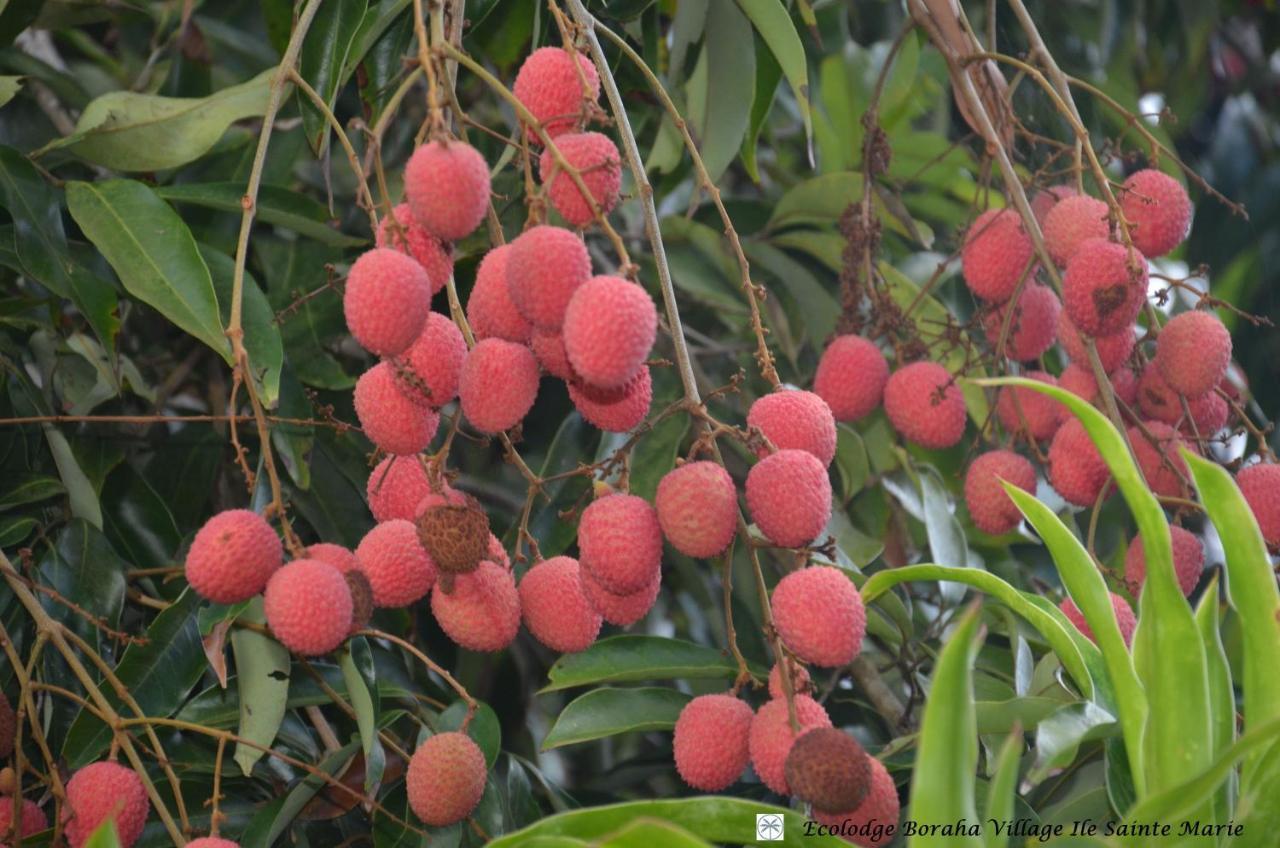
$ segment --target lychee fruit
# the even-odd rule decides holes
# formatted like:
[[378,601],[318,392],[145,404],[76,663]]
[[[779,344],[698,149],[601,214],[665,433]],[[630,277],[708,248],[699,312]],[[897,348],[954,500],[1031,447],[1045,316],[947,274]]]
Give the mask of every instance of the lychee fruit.
[[1033,244],[1023,229],[1019,215],[1011,209],[989,209],[977,217],[968,230],[961,253],[963,277],[970,290],[977,296],[989,302],[1000,303],[1010,298],[1033,257]]
[[[513,93],[550,137],[554,138],[581,125],[584,108],[597,101],[601,84],[595,68],[588,56],[556,47],[544,47],[533,51],[523,62],[513,85]],[[535,132],[527,132],[532,143],[541,143]],[[573,67],[576,60],[579,68]]]
[[[790,670],[792,686],[792,692],[796,694],[809,694],[812,690],[812,680],[809,672],[804,666],[787,659],[786,664]],[[768,677],[767,686],[768,693],[770,698],[785,698],[785,692],[782,675],[783,671],[783,661],[779,661],[772,667]]]
[[437,566],[419,541],[417,529],[413,522],[401,518],[378,523],[362,538],[354,553],[372,589],[374,605],[385,608],[404,607],[419,600],[427,594],[437,580]]
[[496,338],[527,345],[532,335],[532,326],[520,313],[511,298],[507,282],[507,267],[512,248],[508,243],[494,248],[484,255],[477,267],[475,280],[467,302],[466,311],[468,323],[477,339]]
[[[750,407],[747,417],[748,426],[758,428],[776,449],[798,449],[810,452],[826,466],[834,459],[836,447],[836,433],[835,420],[830,409],[824,400],[812,392],[788,389],[774,392],[760,397]],[[762,458],[769,453],[768,447],[762,446],[756,452]]]
[[811,452],[794,449],[783,449],[761,460],[748,473],[745,490],[748,507],[757,527],[772,543],[781,547],[801,547],[807,545],[822,533],[831,516],[832,491],[826,467]]
[[1236,481],[1258,524],[1267,546],[1273,550],[1280,548],[1280,464],[1270,463],[1258,463],[1244,468],[1237,473]]
[[826,812],[815,808],[812,812],[814,820],[844,835],[844,839],[864,848],[877,848],[893,840],[900,814],[900,803],[893,779],[880,761],[873,757],[868,757],[871,773],[871,787],[867,796],[855,810],[843,812]]
[[[1133,326],[1129,325],[1114,334],[1092,337],[1104,371],[1109,374],[1130,358],[1136,343],[1136,336]],[[1058,314],[1058,339],[1071,362],[1089,365],[1089,360],[1084,337],[1072,322],[1067,313],[1063,311]]]
[[346,547],[332,543],[317,543],[307,547],[305,551],[305,558],[325,562],[344,574],[350,571],[358,570],[360,566],[355,554]]
[[785,764],[796,738],[806,730],[819,727],[832,727],[831,719],[822,705],[807,695],[796,695],[793,699],[799,731],[793,731],[789,719],[788,701],[784,698],[772,699],[759,708],[752,720],[749,735],[749,749],[751,762],[758,776],[771,790],[779,794],[789,795],[791,791],[785,775]]
[[434,827],[444,827],[465,819],[478,804],[483,794],[487,778],[487,766],[485,756],[477,744],[466,733],[451,731],[436,734],[426,739],[413,753],[406,774],[406,791],[411,809],[425,823]]
[[617,626],[626,627],[642,619],[653,607],[661,586],[661,571],[655,573],[650,583],[641,589],[630,593],[614,593],[605,588],[588,574],[585,570],[580,568],[580,577],[584,594],[593,608],[600,613],[604,620]]
[[1142,415],[1169,424],[1177,424],[1184,416],[1181,398],[1166,382],[1160,370],[1154,362],[1149,362],[1144,368],[1138,381],[1137,394],[1138,407]]
[[944,449],[957,444],[963,436],[966,422],[966,412],[964,400],[950,373],[942,366],[934,362],[919,361],[904,366],[893,373],[885,386],[884,399],[885,410],[894,429],[909,441],[928,449]]
[[1022,521],[1022,515],[1002,485],[1004,481],[1034,495],[1036,487],[1036,477],[1033,465],[1025,458],[1009,450],[991,450],[973,459],[966,474],[964,485],[965,500],[974,525],[985,533],[999,535],[1012,531]]
[[715,462],[703,460],[684,464],[667,473],[658,484],[655,496],[655,507],[659,523],[668,542],[681,553],[694,558],[709,558],[724,552],[734,537],[739,516],[737,493],[732,479],[725,469]]
[[[1199,581],[1204,565],[1204,550],[1200,540],[1193,534],[1180,526],[1170,525],[1169,529],[1172,548],[1174,569],[1179,587],[1184,595],[1189,596]],[[1130,544],[1125,559],[1125,580],[1133,596],[1137,597],[1146,578],[1147,571],[1142,536],[1136,536]]]
[[301,559],[287,564],[275,573],[267,585],[264,597],[264,612],[272,633],[283,645],[299,655],[316,656],[326,654],[339,646],[350,632],[353,619],[353,601],[347,581],[342,573],[328,563],[317,560]]
[[[621,157],[615,143],[606,136],[597,132],[562,134],[555,139],[555,146],[567,163],[578,171],[591,199],[603,215],[607,215],[617,203],[621,184]],[[595,218],[592,205],[578,188],[571,175],[560,167],[551,150],[546,149],[539,160],[539,173],[553,207],[571,225],[578,228],[586,228]]]
[[416,341],[402,354],[392,359],[397,384],[407,397],[421,404],[438,409],[456,398],[462,365],[467,353],[466,343],[459,329],[445,314],[430,312]]
[[1133,322],[1145,301],[1147,285],[1146,261],[1134,253],[1136,269],[1130,267],[1130,255],[1123,246],[1099,239],[1090,239],[1079,246],[1067,264],[1063,280],[1064,308],[1072,323],[1081,331],[1092,336],[1106,336],[1122,332]]
[[488,549],[486,559],[497,564],[505,569],[510,570],[511,566],[510,560],[500,540],[491,532],[489,536]]
[[185,574],[189,584],[202,597],[219,604],[231,604],[246,600],[261,592],[272,574],[280,567],[283,559],[283,546],[272,528],[262,517],[249,510],[236,509],[220,512],[209,519],[196,534],[186,558]]
[[1097,382],[1091,370],[1087,366],[1080,363],[1072,362],[1063,370],[1058,379],[1058,383],[1061,388],[1071,392],[1089,403],[1094,404],[1098,397],[1098,387]]
[[240,848],[239,844],[230,840],[210,836],[196,839],[187,843],[187,848]]
[[347,325],[354,338],[362,347],[379,356],[397,355],[407,349],[417,337],[430,310],[431,289],[426,271],[413,258],[389,248],[375,248],[361,255],[352,265],[347,277],[343,298],[344,313]]
[[1223,378],[1231,361],[1232,340],[1229,332],[1217,316],[1207,311],[1188,311],[1175,316],[1160,331],[1154,361],[1167,385],[1180,394],[1188,398],[1200,397],[1215,388]]
[[852,736],[834,727],[808,729],[796,739],[785,761],[784,770],[787,782],[794,796],[822,810],[837,810],[854,809],[864,801],[870,791],[871,771],[868,754]]
[[[1038,442],[1051,438],[1057,431],[1066,412],[1060,403],[1047,395],[1035,390],[1021,387],[1004,387],[999,390],[996,405],[996,413],[1003,428],[1010,434],[1022,434]],[[1056,386],[1058,379],[1044,371],[1031,371],[1023,374],[1025,378]]]
[[1044,219],[1043,230],[1045,245],[1057,265],[1065,265],[1080,246],[1089,239],[1106,239],[1110,233],[1108,205],[1104,202],[1086,195],[1076,195],[1064,199],[1057,203]]
[[674,727],[673,751],[676,768],[682,779],[691,787],[707,792],[715,792],[725,789],[736,781],[749,761],[749,735],[754,713],[747,703],[730,694],[709,694],[695,697],[681,710]]
[[648,414],[652,400],[652,380],[649,367],[644,365],[633,379],[623,387],[616,389],[600,389],[576,379],[567,382],[569,397],[581,416],[592,425],[607,432],[628,432],[641,423]]
[[1033,215],[1043,230],[1046,218],[1050,211],[1062,200],[1079,194],[1075,187],[1068,184],[1061,184],[1042,189],[1035,194],[1030,203]]
[[1137,402],[1138,390],[1138,377],[1130,367],[1120,367],[1111,372],[1108,377],[1117,400],[1132,409]]
[[656,512],[648,502],[635,495],[616,493],[596,499],[583,512],[578,527],[578,543],[581,567],[606,589],[617,594],[629,594],[647,587],[660,569],[662,553],[662,535]]
[[554,332],[560,330],[568,304],[576,290],[591,278],[591,262],[586,246],[582,239],[570,230],[548,225],[537,225],[527,230],[511,242],[511,252],[507,262],[507,284],[510,297],[520,314],[537,328]]
[[1137,463],[1150,488],[1155,494],[1167,497],[1183,497],[1187,491],[1185,480],[1190,477],[1185,461],[1180,454],[1180,448],[1189,446],[1171,426],[1159,421],[1146,421],[1145,426],[1150,439],[1136,426],[1128,428],[1128,437]]
[[376,237],[376,246],[382,248],[389,248],[410,256],[418,262],[426,273],[432,297],[444,288],[453,272],[452,247],[429,234],[414,218],[408,203],[402,203],[393,208],[391,215],[383,218],[379,225]]
[[431,595],[431,610],[438,623],[450,639],[463,648],[479,652],[499,651],[510,645],[517,635],[521,619],[520,598],[511,572],[496,563],[484,560],[473,572],[455,575],[451,592],[446,592],[443,585],[437,585]]
[[1134,173],[1124,182],[1119,200],[1121,208],[1130,229],[1130,235],[1135,247],[1148,257],[1154,258],[1168,253],[1184,240],[1189,230],[1191,219],[1191,203],[1183,186],[1171,176],[1152,169],[1145,169]]
[[566,381],[573,381],[576,376],[565,349],[562,333],[539,330],[532,331],[530,345],[544,371],[548,374]]
[[376,446],[389,454],[407,456],[419,453],[429,445],[438,428],[439,414],[433,409],[411,400],[398,386],[395,367],[390,361],[382,361],[366,371],[357,381],[353,395],[354,407],[364,435]]
[[459,387],[460,408],[471,424],[479,431],[490,434],[506,431],[522,421],[532,407],[537,395],[540,374],[536,359],[528,347],[496,338],[481,340],[468,354],[463,364]]
[[[50,827],[47,818],[34,802],[24,798],[19,801],[20,808],[17,832],[24,840],[22,844],[28,844],[25,839]],[[0,795],[0,838],[7,841],[0,844],[10,845],[6,838],[12,835],[11,829],[13,825],[13,807],[14,801],[12,796]]]
[[[416,456],[388,456],[381,460],[371,472],[367,484],[367,496],[371,511],[376,521],[382,522],[394,519],[414,520],[419,513],[423,500],[434,493],[426,471]],[[462,496],[442,481],[439,496],[440,502],[454,502]]]
[[889,375],[888,361],[874,343],[862,337],[849,334],[836,337],[826,348],[818,364],[814,379],[814,392],[826,402],[836,420],[844,422],[857,421],[874,411],[881,403],[885,384]]
[[480,152],[464,141],[429,141],[415,150],[406,165],[404,175],[405,194],[415,219],[427,232],[444,241],[456,241],[470,234],[483,220],[488,210],[490,194],[490,175],[488,166]]
[[860,594],[848,576],[840,569],[830,566],[814,565],[791,572],[779,581],[772,594],[771,607],[775,626],[785,646],[803,662],[825,667],[845,666],[858,656],[866,627],[866,614]]
[[[1037,283],[1028,283],[1015,301],[1005,346],[995,352],[1019,363],[1037,359],[1056,342],[1058,316],[1061,310],[1061,305],[1055,293],[1047,286]],[[989,311],[983,319],[984,330],[993,347],[998,346],[1009,309],[1009,302]]]
[[417,533],[423,547],[442,573],[456,574],[473,571],[481,561],[489,556],[491,534],[487,514],[473,499],[466,499],[460,504],[439,504],[426,509],[416,518]]
[[525,573],[518,586],[521,609],[525,626],[538,641],[550,649],[564,653],[583,651],[594,642],[602,624],[602,618],[588,600],[582,588],[579,561],[567,556],[557,556],[536,564]]
[[1230,414],[1230,409],[1225,399],[1215,390],[1196,398],[1187,399],[1191,416],[1190,421],[1184,417],[1179,429],[1186,435],[1196,435],[1203,439],[1211,437],[1225,426]]
[[619,277],[595,276],[573,292],[564,315],[562,334],[566,352],[575,372],[588,384],[602,389],[621,388],[638,373],[654,343],[657,323],[657,313],[652,299],[642,287]]
[[74,773],[66,785],[66,799],[64,814],[67,818],[64,834],[72,848],[81,848],[98,827],[110,819],[114,821],[116,836],[122,848],[130,848],[141,836],[151,806],[145,788],[136,772],[115,762],[102,761],[83,767]]
[[[1119,629],[1126,645],[1130,645],[1137,622],[1132,609],[1126,600],[1112,591],[1109,596]],[[1068,597],[1060,603],[1059,608],[1079,631],[1090,640],[1096,642],[1095,635],[1086,622],[1083,614],[1078,608],[1072,599]]]
[[1067,501],[1077,506],[1085,507],[1093,505],[1111,479],[1110,471],[1080,421],[1074,417],[1068,417],[1055,434],[1048,453],[1049,467],[1049,481],[1055,490]]

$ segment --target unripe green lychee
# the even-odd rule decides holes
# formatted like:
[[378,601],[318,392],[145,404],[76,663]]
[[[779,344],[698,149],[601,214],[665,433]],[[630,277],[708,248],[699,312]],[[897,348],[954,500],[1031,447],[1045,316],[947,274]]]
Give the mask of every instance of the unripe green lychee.
[[691,787],[707,792],[716,792],[724,789],[736,781],[749,761],[749,734],[754,712],[747,703],[730,694],[709,694],[693,698],[681,711],[675,725],[673,744],[675,765],[682,779]]

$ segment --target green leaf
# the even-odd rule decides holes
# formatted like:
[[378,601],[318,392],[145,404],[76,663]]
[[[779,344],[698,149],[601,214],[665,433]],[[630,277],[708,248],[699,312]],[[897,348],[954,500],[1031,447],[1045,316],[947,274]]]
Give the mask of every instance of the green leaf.
[[771,231],[801,224],[830,224],[835,222],[850,204],[860,200],[863,192],[863,174],[846,171],[820,175],[797,184],[786,191],[775,205],[766,228]]
[[[236,665],[239,696],[239,735],[244,741],[237,742],[234,758],[245,776],[251,775],[254,766],[274,741],[289,703],[291,662],[288,650],[273,639],[259,632],[245,628],[233,628],[231,636],[232,649]],[[254,598],[241,616],[249,623],[266,624],[261,598]]]
[[744,251],[752,263],[766,269],[783,285],[798,304],[807,332],[817,345],[833,331],[840,313],[840,305],[823,284],[803,265],[781,250],[766,242],[750,239],[745,242]]
[[771,109],[782,74],[781,68],[771,51],[764,49],[756,49],[756,75],[752,105],[747,130],[743,139],[740,155],[744,167],[753,181],[759,183],[760,177],[756,155],[758,138]]
[[[501,729],[499,719],[491,707],[484,702],[480,702],[467,727],[467,733],[473,739],[485,755],[488,766],[492,768],[501,752]],[[467,719],[468,708],[465,702],[457,700],[441,713],[435,725],[438,732],[461,730],[463,722]]]
[[[245,271],[243,283],[242,318],[243,342],[249,357],[254,380],[258,384],[262,403],[269,408],[274,408],[279,397],[281,372],[284,356],[280,330],[268,300],[252,276]],[[198,244],[200,256],[208,270],[219,304],[221,322],[229,325],[234,277],[234,259],[204,244]]]
[[711,3],[707,13],[706,36],[699,60],[687,84],[688,94],[687,114],[710,180],[717,182],[738,153],[747,129],[754,97],[755,69],[754,40],[750,23],[735,4]]
[[114,819],[110,819],[102,824],[93,832],[85,843],[83,848],[121,848]]
[[544,693],[599,683],[633,682],[664,679],[693,679],[714,678],[733,679],[737,673],[737,665],[717,649],[682,640],[646,635],[620,635],[597,641],[584,651],[562,655],[547,673],[548,684],[539,691]]
[[1060,707],[1055,713],[1042,720],[1036,727],[1036,760],[1028,776],[1029,781],[1037,784],[1054,771],[1070,764],[1081,744],[1087,741],[1101,738],[1113,732],[1116,721],[1115,716],[1091,702],[1086,701]]
[[67,185],[67,207],[85,234],[104,255],[130,294],[149,304],[182,329],[209,345],[231,363],[231,353],[219,316],[219,308],[210,274],[186,225],[176,213],[145,184],[129,180],[110,180],[98,183],[72,182]]
[[62,149],[84,160],[119,171],[144,172],[174,168],[198,159],[212,148],[231,124],[242,119],[265,115],[275,68],[271,68],[242,84],[221,89],[204,98],[176,98],[126,91],[113,91],[94,99],[83,111],[73,133],[46,146],[39,153]]
[[843,500],[847,502],[863,488],[870,474],[870,465],[865,445],[860,434],[852,426],[842,423],[837,425],[837,448],[834,460],[842,483]]
[[[255,206],[255,220],[279,226],[322,243],[340,247],[350,247],[366,244],[366,239],[345,234],[329,224],[329,214],[323,206],[305,195],[280,186],[264,185],[259,188]],[[237,222],[243,210],[241,203],[246,186],[236,182],[184,183],[156,187],[155,191],[163,199],[176,203],[184,203],[234,213]]]
[[[1021,756],[1024,745],[1022,729],[1016,726],[1006,739],[996,757],[995,772],[988,789],[984,819],[989,822],[994,821],[998,822],[1013,821],[1018,787],[1018,775]],[[992,825],[984,829],[985,848],[1005,848],[1008,843],[1008,830],[998,830]]]
[[[980,608],[975,604],[960,618],[939,657],[932,676],[922,719],[912,780],[910,817],[915,821],[937,823],[976,820],[974,789],[978,757],[978,747],[974,711],[972,670],[980,643],[978,628]],[[929,846],[982,845],[977,837],[917,835],[910,838],[907,844],[913,848],[925,848]]]
[[[1205,647],[1212,712],[1213,756],[1220,756],[1234,741],[1236,733],[1236,706],[1230,666],[1219,632],[1219,599],[1218,582],[1216,574],[1206,587],[1195,614],[1197,626]],[[1213,822],[1226,822],[1230,817],[1235,788],[1229,780],[1215,793]]]
[[34,517],[22,515],[0,517],[0,549],[14,547],[28,538],[33,530],[38,526],[38,522]]
[[[338,91],[346,80],[343,74],[367,10],[367,0],[343,0],[343,2],[322,4],[307,34],[299,59],[299,73],[312,87],[329,108],[333,108]],[[329,124],[311,100],[300,91],[298,97],[307,139],[313,150],[318,154],[327,147]]]
[[650,730],[668,730],[673,728],[679,713],[692,697],[673,689],[652,687],[630,688],[605,687],[591,691],[570,702],[559,715],[540,747],[544,751],[563,746],[633,731]]
[[42,501],[65,493],[66,489],[56,477],[38,475],[14,475],[7,481],[3,492],[0,492],[0,511],[7,510],[20,505]]
[[[243,844],[253,846],[269,846],[275,844],[311,800],[324,788],[333,784],[324,778],[336,778],[349,759],[359,748],[359,742],[351,742],[325,757],[315,768],[316,772],[309,773],[278,803],[264,806],[240,839]],[[338,790],[334,792],[339,798],[345,794]]]
[[0,107],[2,107],[15,97],[21,89],[24,77],[20,76],[0,76]]
[[773,54],[794,93],[805,129],[807,139],[811,146],[813,134],[807,60],[801,40],[785,7],[779,0],[738,0],[738,5],[750,20]]
[[629,824],[618,831],[607,836],[599,844],[605,848],[649,848],[656,845],[672,848],[714,848],[710,843],[695,836],[688,831],[669,823],[646,820],[641,820]]
[[[123,607],[126,587],[125,572],[127,566],[100,531],[85,521],[74,518],[57,536],[56,543],[42,559],[39,568],[42,583],[110,627],[117,627]],[[41,603],[50,615],[93,643],[99,638],[100,631],[61,603],[42,595]]]
[[40,175],[26,157],[11,147],[0,145],[0,201],[9,212],[14,221],[14,247],[25,271],[60,297],[71,297],[70,266],[70,251],[65,237],[58,194]]
[[352,707],[355,711],[365,762],[364,792],[368,795],[376,797],[386,763],[386,755],[379,737],[377,725],[378,706],[373,696],[376,691],[376,679],[372,656],[366,639],[359,637],[349,640],[345,650],[340,651],[339,662]]

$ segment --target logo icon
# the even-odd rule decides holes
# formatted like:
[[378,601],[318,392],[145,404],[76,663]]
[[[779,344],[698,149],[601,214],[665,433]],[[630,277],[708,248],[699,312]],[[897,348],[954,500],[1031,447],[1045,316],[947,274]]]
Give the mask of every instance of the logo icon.
[[781,814],[756,814],[756,839],[763,842],[782,841],[783,837],[784,820]]

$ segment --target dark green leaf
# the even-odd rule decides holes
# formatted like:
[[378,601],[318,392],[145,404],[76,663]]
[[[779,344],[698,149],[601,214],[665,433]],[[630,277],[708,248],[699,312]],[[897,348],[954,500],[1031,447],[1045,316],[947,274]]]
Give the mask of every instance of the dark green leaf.
[[377,720],[379,709],[374,697],[376,690],[376,680],[373,661],[367,641],[362,637],[350,639],[345,650],[340,652],[339,663],[347,689],[351,705],[355,711],[365,762],[364,792],[371,796],[377,796],[386,764],[386,754],[378,735]]
[[746,132],[754,97],[755,69],[754,40],[750,23],[738,8],[730,3],[711,3],[707,13],[707,28],[703,51],[688,84],[687,114],[710,180],[716,182],[737,155]]
[[644,730],[665,730],[673,727],[681,709],[690,700],[690,696],[676,690],[652,687],[634,688],[618,688],[606,687],[591,691],[570,702],[559,715],[542,744],[544,750],[629,732]]
[[747,129],[742,142],[741,155],[742,162],[749,176],[756,182],[761,182],[756,156],[757,141],[774,101],[778,85],[782,77],[782,70],[773,54],[765,47],[758,46],[755,51],[756,59],[756,75],[752,105]]
[[[243,281],[242,324],[244,334],[243,343],[248,354],[254,378],[259,385],[262,403],[269,408],[275,408],[280,389],[280,374],[283,363],[283,346],[278,325],[267,298],[255,280],[246,270]],[[234,259],[204,244],[198,244],[199,254],[207,268],[219,303],[222,323],[229,325],[234,276]]]
[[564,655],[548,670],[548,684],[540,691],[549,692],[599,683],[633,682],[664,679],[735,678],[738,669],[733,660],[716,649],[681,640],[648,635],[621,635],[599,640],[584,651]]
[[[323,206],[305,195],[280,186],[264,185],[259,188],[255,209],[256,219],[265,223],[274,224],[316,241],[339,247],[359,246],[366,243],[366,239],[345,234],[330,225],[328,212]],[[234,213],[238,222],[243,210],[241,203],[246,188],[242,183],[222,182],[218,183],[185,183],[157,187],[156,193],[165,200],[180,204],[184,203]]]
[[14,246],[19,259],[27,273],[61,297],[68,298],[72,296],[70,276],[70,252],[66,240],[61,217],[61,204],[57,192],[49,186],[23,154],[10,147],[0,145],[0,198],[14,221]]
[[65,493],[66,489],[58,479],[43,475],[23,475],[13,477],[6,481],[0,495],[0,510],[6,510],[20,505],[42,501]]
[[[289,703],[291,662],[289,651],[273,639],[259,632],[245,628],[234,628],[230,637],[237,673],[239,735],[244,741],[238,741],[234,758],[246,776],[252,773],[254,767],[274,741]],[[241,616],[248,622],[264,625],[265,621],[261,598],[255,598]]]
[[738,4],[772,52],[794,92],[808,139],[812,139],[812,123],[807,60],[802,43],[785,7],[779,0],[738,0]]
[[[344,2],[322,4],[313,21],[299,57],[299,72],[331,110],[338,92],[346,80],[343,74],[354,70],[354,62],[348,67],[348,62],[367,9],[367,0],[344,0]],[[307,138],[313,150],[318,153],[327,147],[329,125],[324,117],[308,97],[299,92],[298,96]]]

